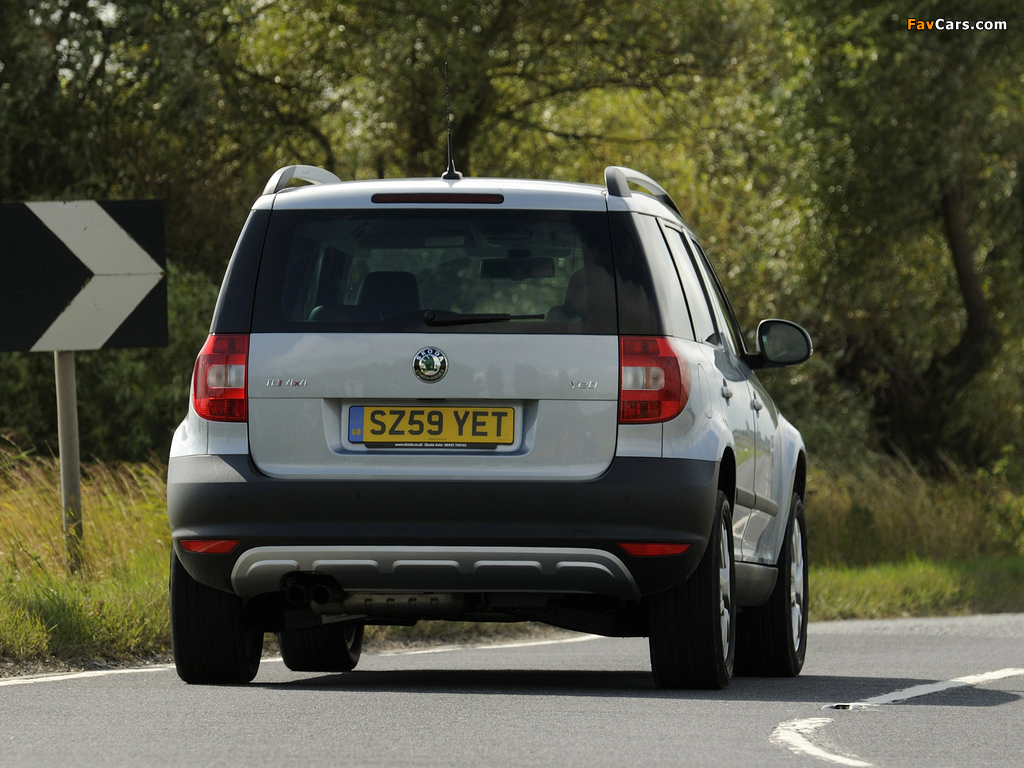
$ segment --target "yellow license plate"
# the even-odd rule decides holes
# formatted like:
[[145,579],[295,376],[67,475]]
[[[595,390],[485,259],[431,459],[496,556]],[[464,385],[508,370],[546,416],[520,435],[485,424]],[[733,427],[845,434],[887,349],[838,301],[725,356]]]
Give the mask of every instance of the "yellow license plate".
[[474,448],[510,445],[514,442],[514,409],[505,407],[386,406],[352,406],[349,410],[348,436],[350,442],[373,447],[390,447],[413,448],[419,447]]

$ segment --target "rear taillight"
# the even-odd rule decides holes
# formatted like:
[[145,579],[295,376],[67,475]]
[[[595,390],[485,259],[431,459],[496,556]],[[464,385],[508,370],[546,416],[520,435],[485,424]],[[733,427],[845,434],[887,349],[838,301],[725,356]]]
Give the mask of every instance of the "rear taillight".
[[194,553],[207,554],[227,554],[233,551],[239,544],[241,540],[227,540],[216,539],[212,540],[183,540],[179,542],[181,547],[186,551]]
[[663,543],[623,542],[619,542],[619,546],[630,555],[641,557],[656,557],[676,555],[686,553],[690,548],[691,544]]
[[682,412],[686,405],[690,389],[689,369],[684,357],[673,349],[672,341],[667,337],[623,336],[620,340],[620,365],[619,422],[628,424],[639,423],[655,423],[670,420]]
[[214,334],[209,336],[196,361],[192,386],[193,407],[199,416],[207,420],[220,421],[245,422],[247,418],[247,400],[246,395],[248,336],[244,334]]

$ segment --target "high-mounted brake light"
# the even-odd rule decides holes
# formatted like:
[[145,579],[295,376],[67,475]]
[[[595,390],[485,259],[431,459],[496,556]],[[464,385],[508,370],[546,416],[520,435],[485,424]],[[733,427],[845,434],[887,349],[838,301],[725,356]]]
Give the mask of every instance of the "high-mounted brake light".
[[392,204],[396,203],[405,204],[427,203],[440,204],[485,204],[496,205],[504,202],[504,195],[497,193],[463,193],[440,192],[436,193],[378,193],[371,196],[371,202],[378,204]]
[[620,338],[620,364],[619,423],[655,423],[667,421],[678,415],[686,406],[690,389],[690,373],[685,358],[674,349],[671,341],[668,337],[624,336]]
[[196,361],[192,385],[193,406],[198,415],[204,419],[216,421],[243,422],[247,421],[247,399],[246,395],[248,336],[244,334],[212,334],[208,338]]

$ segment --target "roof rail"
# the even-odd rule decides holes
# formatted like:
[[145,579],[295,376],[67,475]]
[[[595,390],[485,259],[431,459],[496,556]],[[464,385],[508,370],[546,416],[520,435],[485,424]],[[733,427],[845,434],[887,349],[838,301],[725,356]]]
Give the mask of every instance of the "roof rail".
[[275,194],[283,189],[292,178],[296,178],[315,184],[340,183],[341,179],[334,174],[321,168],[307,165],[290,165],[278,169],[269,179],[262,194]]
[[648,176],[630,168],[617,166],[608,166],[605,171],[605,181],[609,194],[620,197],[631,197],[632,193],[629,187],[630,182],[644,188],[650,195],[670,208],[681,216],[680,210],[666,190]]

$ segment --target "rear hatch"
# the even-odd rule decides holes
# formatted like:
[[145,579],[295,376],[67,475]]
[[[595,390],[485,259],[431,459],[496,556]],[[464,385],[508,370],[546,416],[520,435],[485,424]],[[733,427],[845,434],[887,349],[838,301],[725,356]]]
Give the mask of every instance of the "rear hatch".
[[585,479],[601,475],[615,456],[619,366],[614,280],[605,210],[580,211],[512,208],[489,202],[478,205],[390,205],[375,207],[274,210],[260,263],[249,348],[248,387],[250,452],[258,468],[269,476],[365,479]]

